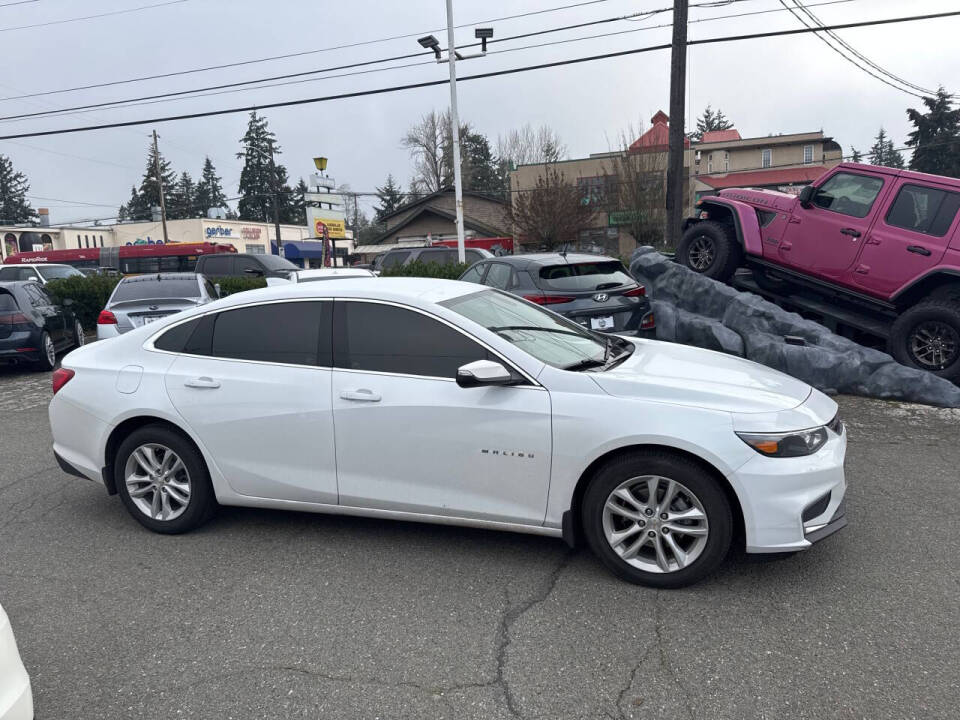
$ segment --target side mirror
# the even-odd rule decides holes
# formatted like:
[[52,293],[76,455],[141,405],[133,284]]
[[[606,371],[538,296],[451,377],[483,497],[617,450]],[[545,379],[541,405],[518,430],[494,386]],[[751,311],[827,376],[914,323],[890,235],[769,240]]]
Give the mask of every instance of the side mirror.
[[264,274],[262,270],[252,268],[248,268],[244,270],[244,272],[253,276],[262,277]]
[[462,366],[457,370],[456,382],[460,387],[467,388],[486,386],[508,385],[514,383],[514,378],[504,366],[497,362],[486,360],[478,360]]
[[818,189],[812,185],[804,186],[799,194],[799,201],[802,207],[809,208],[812,204]]
[[215,291],[217,299],[222,297],[221,285],[217,282],[214,286]]
[[75,303],[74,299],[70,298],[65,298],[63,301],[63,306],[68,307],[72,307]]

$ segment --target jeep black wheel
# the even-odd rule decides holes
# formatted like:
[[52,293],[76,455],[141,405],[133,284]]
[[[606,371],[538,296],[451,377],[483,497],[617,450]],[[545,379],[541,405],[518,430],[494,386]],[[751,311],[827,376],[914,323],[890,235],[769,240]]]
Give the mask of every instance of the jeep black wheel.
[[952,381],[960,381],[960,304],[946,300],[929,300],[918,304],[903,313],[895,322],[891,331],[889,349],[894,358],[904,365],[928,371]]
[[721,282],[727,282],[734,274],[741,261],[742,251],[730,227],[716,222],[703,221],[690,226],[684,233],[677,251],[677,261],[694,271]]

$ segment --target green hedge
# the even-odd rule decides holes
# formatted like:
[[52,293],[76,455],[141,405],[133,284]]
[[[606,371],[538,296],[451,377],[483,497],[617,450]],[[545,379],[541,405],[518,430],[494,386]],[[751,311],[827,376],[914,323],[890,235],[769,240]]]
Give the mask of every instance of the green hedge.
[[385,277],[391,276],[422,277],[450,279],[458,279],[468,268],[470,264],[443,264],[432,262],[421,262],[417,261],[406,265],[396,266],[382,271],[381,275]]
[[261,277],[211,277],[210,281],[215,284],[219,284],[222,297],[249,290],[266,287],[267,283],[265,279]]
[[44,287],[58,304],[62,304],[67,299],[72,299],[74,303],[72,309],[85,328],[89,330],[95,328],[98,315],[105,306],[113,290],[120,280],[120,276],[95,275],[97,276],[77,276],[61,279],[52,280]]

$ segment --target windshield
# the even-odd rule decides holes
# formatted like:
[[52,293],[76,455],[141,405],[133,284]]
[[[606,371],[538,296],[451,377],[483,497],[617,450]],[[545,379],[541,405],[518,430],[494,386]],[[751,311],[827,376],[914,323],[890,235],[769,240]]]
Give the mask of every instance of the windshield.
[[59,279],[82,275],[80,271],[70,266],[60,265],[51,265],[47,266],[38,266],[37,269],[41,276],[46,280]]
[[117,287],[111,301],[112,303],[139,300],[148,300],[168,298],[195,298],[200,296],[200,289],[198,281],[195,277],[184,278],[156,279],[137,278],[123,281]]
[[484,290],[445,301],[440,304],[496,333],[540,361],[555,367],[566,369],[589,363],[604,364],[607,347],[605,342],[571,321],[508,294],[493,290]]
[[538,283],[541,288],[547,290],[572,291],[593,291],[613,288],[628,284],[635,284],[634,280],[626,271],[620,261],[611,260],[607,261],[561,264],[539,268]]

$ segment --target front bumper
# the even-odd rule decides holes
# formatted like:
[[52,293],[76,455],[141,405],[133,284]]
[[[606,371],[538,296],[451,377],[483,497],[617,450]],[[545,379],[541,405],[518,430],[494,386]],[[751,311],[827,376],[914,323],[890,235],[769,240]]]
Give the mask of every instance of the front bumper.
[[0,608],[0,719],[5,720],[32,720],[34,716],[31,686],[29,678],[20,658],[14,636],[8,620],[2,608]]
[[846,430],[837,435],[831,431],[829,441],[817,452],[810,456],[794,458],[771,458],[757,454],[729,477],[740,499],[746,534],[746,552],[751,553],[775,553],[803,550],[846,526],[844,499],[846,488],[843,464],[846,448]]

